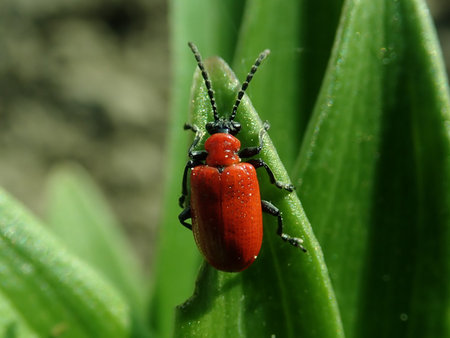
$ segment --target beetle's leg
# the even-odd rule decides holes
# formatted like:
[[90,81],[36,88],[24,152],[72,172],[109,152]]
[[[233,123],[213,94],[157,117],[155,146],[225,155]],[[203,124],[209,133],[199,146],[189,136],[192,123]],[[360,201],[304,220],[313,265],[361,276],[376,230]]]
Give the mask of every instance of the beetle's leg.
[[192,130],[195,134],[195,136],[193,142],[190,147],[188,153],[189,157],[194,160],[201,161],[205,160],[207,156],[207,152],[204,150],[199,150],[195,151],[194,149],[203,136],[204,132],[201,132],[195,125],[191,125],[186,123],[184,126],[184,130]]
[[188,193],[187,188],[187,176],[189,169],[192,169],[195,165],[194,161],[192,160],[191,160],[187,162],[187,163],[184,170],[182,182],[182,193],[180,197],[179,198],[179,206],[182,208],[184,208],[184,202],[186,197]]
[[193,150],[201,139],[203,135],[196,126],[187,124],[185,124],[184,127],[185,130],[191,130],[195,132],[195,137],[189,149],[188,154],[191,159],[186,165],[184,171],[183,175],[182,188],[182,194],[179,199],[179,204],[181,208],[183,208],[186,197],[188,193],[187,190],[187,177],[188,171],[194,167],[203,163],[207,156],[207,152],[203,150],[195,151]]
[[255,167],[255,169],[257,169],[261,167],[264,167],[269,177],[271,183],[275,185],[276,187],[280,189],[284,189],[290,192],[294,191],[295,187],[291,184],[281,182],[276,180],[272,171],[268,165],[261,159],[253,159],[246,162],[249,163]]
[[[291,184],[287,184],[276,180],[272,171],[268,165],[264,161],[260,159],[253,159],[246,162],[253,165],[257,169],[261,167],[265,167],[266,171],[269,176],[270,182],[280,189],[284,189],[291,192],[296,188]],[[270,127],[269,123],[265,120],[264,125],[259,134],[259,145],[255,147],[250,147],[242,149],[239,153],[239,157],[246,158],[254,156],[260,153],[262,149],[263,143],[263,138],[265,133]]]
[[190,230],[192,230],[192,225],[188,223],[185,222],[186,220],[191,218],[191,208],[188,206],[180,213],[178,217],[181,224]]
[[304,242],[303,241],[303,240],[299,238],[289,236],[283,232],[283,221],[282,214],[278,208],[268,201],[262,200],[262,211],[274,216],[276,216],[278,220],[278,224],[277,233],[284,241],[288,242],[292,245],[300,248],[304,252],[308,251],[300,244]]
[[183,127],[184,130],[191,130],[195,133],[198,133],[199,129],[194,125],[188,124],[190,123],[185,123]]
[[259,154],[262,149],[263,145],[263,137],[266,132],[270,127],[269,123],[266,121],[264,121],[263,127],[260,131],[259,136],[259,145],[254,147],[248,147],[241,150],[240,150],[238,154],[240,158],[248,158],[256,155]]
[[185,199],[188,193],[187,184],[187,177],[189,169],[191,169],[199,165],[203,164],[203,162],[198,160],[193,159],[195,160],[189,160],[186,165],[183,173],[182,188],[182,194],[179,199],[179,204],[181,208],[184,208],[184,205]]

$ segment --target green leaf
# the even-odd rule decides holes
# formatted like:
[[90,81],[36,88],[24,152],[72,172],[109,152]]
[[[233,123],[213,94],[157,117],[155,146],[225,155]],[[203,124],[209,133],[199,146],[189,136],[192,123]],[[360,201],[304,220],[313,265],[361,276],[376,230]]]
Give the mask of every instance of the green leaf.
[[427,8],[422,0],[394,1],[351,0],[346,2],[338,34],[325,80],[306,134],[298,163],[299,172],[295,176],[299,194],[322,247],[336,292],[346,333],[350,337],[445,337],[450,335],[449,309],[450,241],[449,231],[450,219],[450,154],[449,139],[450,103],[447,83],[438,45]]
[[52,229],[66,244],[70,249],[104,276],[124,295],[131,305],[135,336],[145,336],[144,307],[146,296],[143,286],[143,280],[135,257],[131,255],[132,251],[130,246],[125,241],[125,236],[122,232],[120,226],[96,185],[85,170],[75,164],[67,165],[56,167],[51,174],[49,180],[47,197],[48,201],[48,223]]
[[249,86],[248,92],[256,109],[262,118],[270,120],[272,127],[271,134],[278,153],[288,171],[292,168],[299,151],[304,132],[319,90],[330,53],[341,8],[342,0],[329,1],[325,0],[306,1],[290,0],[267,0],[263,1],[249,0],[246,5],[233,66],[239,78],[244,79],[254,59],[263,49],[270,49],[272,52],[263,71],[258,73],[258,87]]
[[[283,213],[286,226],[285,231],[294,236],[300,236],[305,239],[306,254],[282,241],[276,234],[276,219],[269,217],[264,219],[265,237],[261,254],[253,265],[246,271],[236,274],[220,272],[206,265],[202,269],[194,296],[177,311],[176,336],[182,337],[211,335],[215,337],[227,337],[264,336],[270,334],[283,337],[311,337],[317,335],[321,337],[341,337],[343,333],[337,308],[320,248],[313,235],[309,223],[295,194],[276,189],[262,173],[261,177],[262,197],[273,202]],[[219,112],[230,112],[240,83],[226,63],[221,58],[211,58],[205,62],[214,88]],[[242,124],[242,130],[239,137],[244,147],[257,144],[259,130],[264,126],[246,96],[239,107],[236,120]],[[191,110],[193,117],[193,124],[203,129],[207,121],[212,119],[211,107],[200,72],[196,71],[194,80]],[[270,140],[266,136],[260,157],[271,167],[277,179],[288,182],[288,177]]]
[[113,288],[91,270],[66,251],[38,221],[4,191],[0,191],[0,314],[0,325],[0,333],[6,336],[40,336],[45,337],[63,335],[67,337],[85,337],[89,336],[120,337],[129,336],[129,317],[127,305]]

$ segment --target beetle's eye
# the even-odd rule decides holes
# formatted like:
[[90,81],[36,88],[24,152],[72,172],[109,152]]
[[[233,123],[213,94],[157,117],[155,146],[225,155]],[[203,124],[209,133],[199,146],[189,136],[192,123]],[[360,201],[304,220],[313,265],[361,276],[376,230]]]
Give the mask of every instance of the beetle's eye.
[[206,127],[206,129],[211,136],[214,132],[215,127],[213,122],[208,122],[205,127]]

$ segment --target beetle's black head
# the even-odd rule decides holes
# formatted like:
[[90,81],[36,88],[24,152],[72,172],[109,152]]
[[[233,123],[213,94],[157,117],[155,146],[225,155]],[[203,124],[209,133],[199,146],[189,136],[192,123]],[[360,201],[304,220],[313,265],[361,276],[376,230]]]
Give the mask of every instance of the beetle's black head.
[[240,129],[241,131],[241,126],[239,122],[232,120],[224,119],[220,118],[214,121],[206,123],[206,128],[209,134],[211,135],[217,133],[228,133],[234,136],[239,133]]

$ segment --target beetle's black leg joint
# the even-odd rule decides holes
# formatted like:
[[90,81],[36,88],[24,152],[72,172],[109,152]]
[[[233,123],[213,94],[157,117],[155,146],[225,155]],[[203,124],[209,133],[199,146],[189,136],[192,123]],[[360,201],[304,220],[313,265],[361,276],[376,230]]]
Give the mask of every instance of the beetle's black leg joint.
[[190,123],[185,123],[183,127],[184,130],[191,130],[195,133],[198,133],[199,129],[194,125],[188,124]]
[[190,230],[192,230],[192,225],[184,221],[191,218],[191,209],[190,207],[186,207],[179,215],[178,218],[181,224]]
[[272,171],[268,165],[261,159],[254,159],[247,161],[247,162],[251,164],[257,169],[261,167],[264,167],[269,177],[271,183],[275,185],[277,188],[286,190],[290,192],[291,192],[295,190],[295,188],[292,184],[286,183],[276,180]]
[[277,217],[278,223],[277,233],[281,238],[283,240],[294,246],[299,248],[303,251],[306,252],[307,250],[302,246],[303,240],[299,238],[289,236],[283,232],[283,227],[284,229],[282,214],[278,208],[268,201],[263,200],[261,201],[262,205],[262,211],[269,214]]
[[270,128],[270,124],[266,121],[264,121],[263,126],[264,127],[260,130],[259,137],[259,145],[254,147],[248,147],[241,150],[240,150],[238,154],[240,158],[248,158],[256,155],[260,153],[262,149],[263,145],[263,139],[264,135],[269,128]]
[[188,156],[192,159],[197,161],[201,161],[205,160],[207,156],[207,152],[204,150],[198,150],[196,151],[194,150],[205,133],[201,131],[195,125],[191,125],[187,123],[185,123],[183,128],[185,129],[183,130],[191,130],[196,133],[193,142],[190,147],[188,151]]
[[191,159],[197,162],[199,163],[197,164],[202,164],[203,161],[207,159],[206,158],[208,154],[206,151],[202,150],[196,151],[192,151],[190,150],[188,154]]

